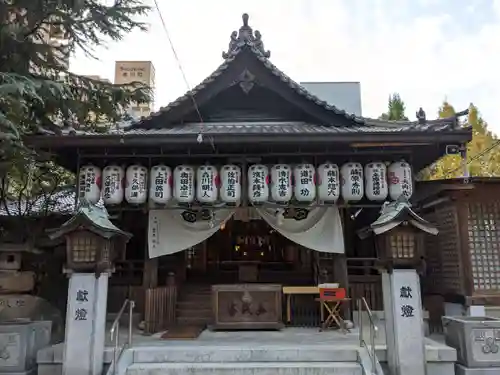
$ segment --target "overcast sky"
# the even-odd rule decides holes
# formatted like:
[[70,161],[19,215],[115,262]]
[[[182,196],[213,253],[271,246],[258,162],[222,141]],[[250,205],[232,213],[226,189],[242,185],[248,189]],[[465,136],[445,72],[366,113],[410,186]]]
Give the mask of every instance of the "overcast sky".
[[[210,0],[159,0],[161,10],[190,86],[194,86],[215,70],[222,61],[221,52],[227,49],[231,32],[241,26],[241,14],[247,12],[250,16],[249,26],[261,32],[266,49],[271,50],[271,62],[296,81],[361,81],[363,115],[376,118],[386,109],[388,94],[398,91],[407,105],[407,115],[414,119],[416,110],[421,106],[426,110],[428,118],[436,118],[438,107],[445,98],[458,110],[466,108],[470,102],[476,104],[493,131],[500,135],[500,0]],[[97,51],[101,61],[90,60],[78,53],[71,61],[72,71],[84,74],[95,74],[114,80],[114,60],[152,60],[156,70],[156,108],[166,105],[187,90],[156,10],[145,21],[150,25],[148,33],[135,32],[118,43],[110,43],[107,48]]]

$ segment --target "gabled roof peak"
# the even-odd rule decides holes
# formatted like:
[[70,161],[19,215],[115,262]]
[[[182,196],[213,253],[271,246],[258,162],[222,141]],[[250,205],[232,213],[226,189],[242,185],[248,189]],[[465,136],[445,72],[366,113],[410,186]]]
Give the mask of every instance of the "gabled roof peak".
[[262,37],[261,33],[257,30],[254,32],[252,28],[248,24],[249,16],[246,12],[242,15],[243,25],[240,27],[239,32],[235,31],[231,33],[231,38],[227,52],[223,52],[222,55],[223,59],[228,59],[235,55],[244,45],[248,45],[252,47],[257,52],[266,58],[270,58],[270,51],[266,51],[264,48],[264,45],[262,41]]

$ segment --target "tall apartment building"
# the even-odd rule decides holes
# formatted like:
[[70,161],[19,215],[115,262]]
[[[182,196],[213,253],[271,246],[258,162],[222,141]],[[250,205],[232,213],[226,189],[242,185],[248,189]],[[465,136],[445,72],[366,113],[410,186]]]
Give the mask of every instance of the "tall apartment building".
[[[141,82],[148,86],[154,91],[155,85],[155,70],[151,61],[115,61],[115,77],[114,84],[126,84],[134,82]],[[139,104],[137,103],[133,103],[128,110],[129,114],[134,117],[148,116],[153,111],[154,105],[153,99],[151,102]]]

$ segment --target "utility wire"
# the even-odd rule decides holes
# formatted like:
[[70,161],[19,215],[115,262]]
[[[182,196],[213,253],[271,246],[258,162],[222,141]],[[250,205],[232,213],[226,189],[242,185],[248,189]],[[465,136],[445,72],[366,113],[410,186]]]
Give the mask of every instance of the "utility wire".
[[[204,122],[200,111],[193,94],[180,60],[177,53],[166,24],[166,23],[159,6],[158,0],[154,0],[155,7],[157,11],[159,16],[170,46],[175,59],[177,63],[188,91],[188,94],[190,97],[201,124],[201,128],[198,134],[198,141],[200,144],[203,140],[203,136],[202,133]],[[215,148],[213,141],[210,137],[211,146]]]
[[[474,161],[478,160],[479,159],[485,155],[490,152],[495,148],[499,146],[500,146],[500,140],[498,140],[489,147],[473,157],[465,163],[468,165]],[[463,168],[463,166],[461,166],[447,173],[447,175],[453,174]]]

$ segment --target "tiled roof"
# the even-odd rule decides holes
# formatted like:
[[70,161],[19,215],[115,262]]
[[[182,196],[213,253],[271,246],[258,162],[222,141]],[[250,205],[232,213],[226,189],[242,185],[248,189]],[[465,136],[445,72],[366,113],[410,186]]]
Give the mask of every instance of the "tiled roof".
[[290,88],[300,95],[329,111],[335,114],[344,116],[348,119],[363,124],[364,119],[348,113],[334,106],[319,98],[311,93],[280,70],[273,64],[269,61],[270,52],[265,51],[258,31],[254,33],[251,27],[248,26],[248,14],[243,14],[243,25],[238,32],[233,32],[228,53],[223,53],[224,61],[215,71],[199,84],[189,91],[158,111],[150,114],[148,117],[144,117],[130,126],[133,128],[140,127],[146,121],[162,115],[186,101],[191,101],[194,96],[213,82],[228,69],[231,64],[242,51],[246,49],[250,50],[263,65],[282,81],[288,84]]
[[[233,32],[228,53],[223,53],[224,61],[212,74],[191,90],[158,111],[140,119],[133,119],[109,126],[109,131],[104,134],[119,134],[123,136],[148,135],[188,135],[201,132],[208,134],[324,134],[359,132],[369,133],[398,132],[420,132],[435,131],[439,132],[457,130],[457,117],[466,114],[466,111],[449,118],[426,121],[388,121],[366,118],[347,113],[312,94],[301,85],[293,80],[269,61],[270,52],[265,51],[259,31],[254,32],[248,24],[248,15],[243,14],[243,25],[238,32]],[[287,84],[289,88],[306,99],[334,114],[343,116],[351,122],[351,126],[319,125],[297,122],[284,122],[266,123],[252,122],[214,123],[191,123],[151,129],[149,121],[165,114],[184,103],[192,101],[195,96],[216,80],[229,68],[231,64],[244,50],[248,50],[274,75]],[[98,136],[104,133],[82,131],[71,128],[65,128],[61,133],[66,135]]]
[[[155,128],[145,129],[137,128],[111,127],[107,134],[112,135],[112,134],[125,136],[156,135],[187,135],[203,133],[209,135],[227,134],[236,135],[259,134],[277,134],[281,135],[306,134],[336,134],[357,133],[361,132],[366,133],[386,133],[409,132],[446,132],[454,129],[454,122],[450,121],[447,122],[443,121],[436,122],[430,121],[425,124],[420,124],[411,122],[403,123],[397,123],[377,122],[376,120],[372,122],[367,121],[366,125],[359,125],[347,127],[339,126],[328,126],[299,122],[231,122],[209,123],[188,123],[167,128]],[[84,131],[72,129],[64,129],[63,134],[67,135],[90,136],[102,136],[103,133]]]

